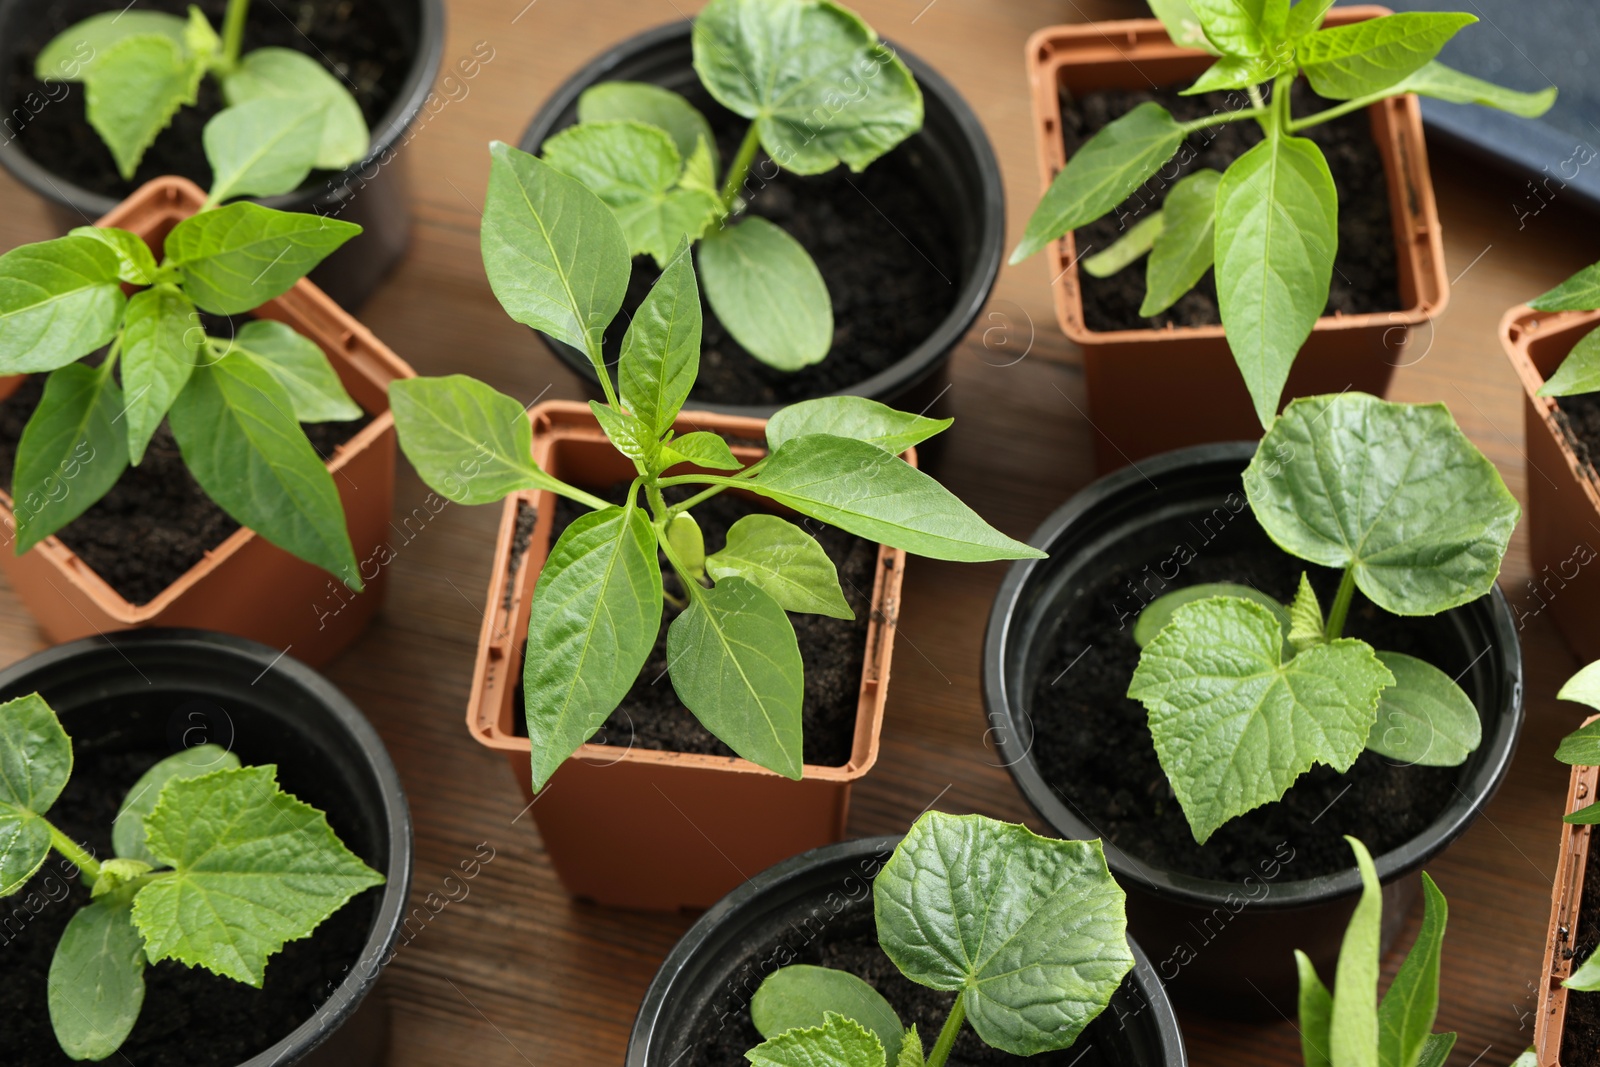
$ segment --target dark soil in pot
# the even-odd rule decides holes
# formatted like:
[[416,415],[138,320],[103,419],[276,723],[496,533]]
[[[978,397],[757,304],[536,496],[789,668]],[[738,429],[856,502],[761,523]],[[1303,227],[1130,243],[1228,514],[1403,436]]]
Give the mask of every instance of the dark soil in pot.
[[[1567,1065],[1600,1064],[1600,993],[1571,991],[1568,995],[1560,1052],[1560,1062]],[[1574,970],[1600,947],[1600,846],[1600,834],[1591,833],[1585,882],[1576,929],[1573,934],[1569,956],[1574,962]]]
[[[852,620],[789,612],[804,663],[803,742],[804,762],[821,766],[843,766],[850,761],[854,738],[878,550],[878,545],[832,527],[795,516],[818,541],[836,566],[844,596],[857,616]],[[595,744],[733,757],[733,751],[709,732],[682,704],[669,683],[666,646],[669,625],[680,611],[668,602],[654,649],[624,703],[613,713],[592,740]],[[693,508],[709,553],[722,548],[728,529],[741,517],[769,511],[753,500],[725,492]],[[587,509],[561,498],[552,527],[552,543]],[[518,736],[526,736],[525,709],[519,663],[512,724]],[[666,589],[681,598],[684,592],[664,557],[660,561]],[[589,490],[616,502],[623,501],[629,482],[602,490],[591,486]],[[533,528],[530,520],[515,553],[524,553]]]
[[[131,183],[120,178],[112,155],[85,118],[82,85],[74,82],[63,100],[60,83],[47,84],[33,77],[34,59],[50,40],[83,19],[121,6],[106,0],[54,0],[47,4],[30,4],[27,16],[14,17],[15,38],[7,43],[10,63],[1,73],[5,114],[34,114],[18,134],[20,146],[37,163],[83,188],[119,200],[145,181],[164,175],[179,174],[208,189],[211,177],[200,137],[206,122],[225,106],[217,81],[209,77],[201,83],[198,106],[182,108],[146,153]],[[347,0],[278,0],[250,5],[243,40],[243,53],[267,46],[291,48],[312,56],[331,69],[354,95],[370,128],[375,128],[403,90],[415,48],[400,22],[404,10],[392,4],[351,3]],[[185,15],[193,0],[137,0],[136,9]],[[197,0],[198,5],[220,32],[226,0]],[[306,185],[322,185],[325,179],[313,173]]]
[[[1401,308],[1391,214],[1382,159],[1365,112],[1356,112],[1298,133],[1318,143],[1327,160],[1339,197],[1338,242],[1326,314],[1384,312]],[[1202,167],[1221,171],[1263,138],[1258,124],[1239,120],[1190,134],[1177,158],[1133,196],[1124,207],[1074,232],[1080,256],[1106,249],[1118,239],[1132,221],[1161,206],[1171,183]],[[1091,331],[1112,331],[1220,323],[1214,273],[1208,270],[1198,285],[1162,314],[1145,319],[1137,314],[1145,294],[1145,258],[1103,280],[1078,271],[1085,323]],[[1181,122],[1251,106],[1241,92],[1217,92],[1180,97],[1178,85],[1146,91],[1102,90],[1073,98],[1062,96],[1062,137],[1069,157],[1096,132],[1145,101],[1157,102]],[[1295,83],[1292,96],[1294,115],[1303,117],[1335,103],[1318,98],[1303,81]]]
[[1559,414],[1558,420],[1578,457],[1588,465],[1588,475],[1592,479],[1600,482],[1600,392],[1555,398]]

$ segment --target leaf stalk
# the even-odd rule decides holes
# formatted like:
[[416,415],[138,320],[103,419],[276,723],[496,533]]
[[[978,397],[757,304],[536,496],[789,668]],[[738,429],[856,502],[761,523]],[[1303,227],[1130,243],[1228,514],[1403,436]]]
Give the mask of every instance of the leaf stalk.
[[217,66],[223,73],[231,73],[236,67],[240,58],[245,20],[250,0],[229,0],[224,19],[224,26],[222,35],[223,51]]
[[89,853],[43,816],[39,816],[49,830],[52,846],[79,870],[92,887],[99,879],[102,867]]
[[739,192],[747,177],[760,144],[758,124],[752,121],[743,139],[733,162],[730,166],[721,196],[723,216],[731,213]]
[[957,997],[934,1045],[926,1061],[926,1067],[944,1067],[966,1018],[965,991],[962,991]]
[[1353,566],[1345,570],[1333,604],[1330,610],[1325,630],[1325,636],[1330,642],[1341,637],[1355,587]]

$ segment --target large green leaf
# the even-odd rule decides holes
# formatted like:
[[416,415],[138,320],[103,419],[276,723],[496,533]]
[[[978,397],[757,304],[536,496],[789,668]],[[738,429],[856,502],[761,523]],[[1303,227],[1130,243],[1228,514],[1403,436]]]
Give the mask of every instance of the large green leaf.
[[970,1024],[987,1045],[1019,1056],[1070,1047],[1087,1025],[1104,1010],[1134,961],[1125,934],[1124,894],[1109,873],[1099,841],[1067,841],[1038,837],[1025,828],[974,815],[956,816],[933,811],[921,816],[878,876],[873,890],[880,947],[910,980],[939,990],[960,990]]
[[1136,619],[1132,635],[1135,642],[1140,648],[1146,647],[1170,621],[1178,608],[1195,601],[1221,596],[1241,598],[1252,601],[1268,609],[1278,620],[1287,640],[1291,624],[1290,612],[1280,603],[1252,586],[1235,583],[1222,582],[1218,583],[1203,583],[1178,589],[1158,597],[1143,608]]
[[198,84],[204,69],[187,55],[183,47],[169,37],[158,33],[126,37],[111,45],[83,72],[86,118],[112,153],[122,179],[131,180],[146,151],[182,106],[196,104]]
[[205,152],[214,174],[209,197],[214,204],[239,196],[273,196],[293,191],[305,180],[316,161],[327,109],[303,98],[261,97],[230,106],[209,119],[202,134]]
[[17,893],[47,859],[51,841],[49,828],[40,816],[48,812],[69,780],[73,765],[72,745],[54,712],[36,692],[0,704],[0,898]]
[[186,294],[203,310],[229,316],[249,311],[288,290],[310,270],[362,229],[357,225],[313,214],[275,211],[246,201],[193,215],[176,226],[165,242],[166,257],[179,269]]
[[1097,219],[1121,203],[1172,157],[1184,140],[1185,131],[1162,106],[1146,101],[1100,130],[1074,153],[1059,173],[1029,219],[1022,240],[1009,258],[1012,264],[1021,262],[1064,234]]
[[35,59],[35,75],[42,80],[79,81],[101,61],[114,45],[127,38],[153,35],[164,36],[180,46],[185,42],[185,19],[175,15],[125,7],[92,16],[73,25],[48,42]]
[[1573,396],[1600,391],[1600,332],[1591,331],[1579,339],[1557,369],[1538,391],[1538,395],[1549,397]]
[[1270,424],[1294,359],[1326,305],[1337,242],[1337,192],[1321,150],[1309,139],[1274,135],[1261,142],[1230,165],[1219,182],[1216,195],[1215,270],[1220,312],[1227,339],[1263,426]]
[[234,70],[221,78],[224,97],[231,106],[263,99],[291,99],[307,110],[323,109],[324,117],[311,154],[312,165],[319,169],[338,170],[359,162],[367,153],[371,136],[359,105],[344,84],[317,59],[293,49],[263,46],[244,55]]
[[1427,873],[1421,874],[1425,901],[1425,913],[1422,926],[1413,945],[1378,1007],[1378,1059],[1381,1067],[1412,1067],[1431,1035],[1438,1007],[1441,951],[1448,915],[1447,900]]
[[1354,837],[1345,836],[1355,854],[1363,888],[1343,938],[1337,966],[1330,1025],[1330,1060],[1341,1067],[1379,1067],[1378,1051],[1379,1027],[1376,1007],[1382,923],[1382,891],[1373,861],[1366,847]]
[[630,120],[661,128],[672,137],[680,157],[688,159],[702,142],[707,145],[712,171],[718,169],[715,136],[707,119],[681,94],[648,82],[608,81],[591,86],[580,95],[577,109],[580,124]]
[[269,958],[287,942],[304,938],[358,893],[385,880],[338,841],[323,813],[279,790],[275,765],[223,769],[200,777],[169,780],[145,822],[149,852],[174,871],[145,885],[135,896],[133,915],[151,962],[172,959],[260,988]]
[[724,548],[705,559],[706,572],[716,581],[736,576],[747,579],[767,593],[785,610],[818,614],[852,620],[854,613],[844,598],[834,564],[815,538],[790,522],[776,515],[756,514],[741,517],[728,531]]
[[143,941],[132,921],[132,895],[120,893],[96,900],[73,915],[58,941],[48,973],[47,1004],[54,1032],[63,1052],[75,1060],[102,1060],[111,1056],[123,1043],[138,1020],[145,995]]
[[712,0],[695,18],[693,34],[694,65],[702,83],[721,104],[756,124],[763,148],[780,166],[797,174],[821,174],[843,162],[857,173],[920,129],[923,119],[923,97],[909,69],[857,14],[829,0]]
[[1127,694],[1144,704],[1159,759],[1198,843],[1202,844],[1224,823],[1261,805],[1279,800],[1299,776],[1319,762],[1342,772],[1349,769],[1364,748],[1375,719],[1380,693],[1394,678],[1364,642],[1348,638],[1313,647],[1284,661],[1281,620],[1259,604],[1238,598],[1220,597],[1186,604],[1143,650]]
[[453,502],[467,504],[493,503],[520,489],[565,490],[564,484],[542,471],[531,457],[531,427],[523,404],[466,375],[400,379],[390,383],[389,396],[400,446],[426,484]]
[[528,734],[532,743],[532,781],[535,789],[541,789],[566,758],[593,735],[622,700],[639,675],[658,635],[662,605],[662,589],[654,532],[646,515],[630,501],[626,508],[612,507],[583,515],[567,527],[551,551],[537,582],[531,607],[524,678]]
[[1600,309],[1600,262],[1582,269],[1551,289],[1529,302],[1532,308],[1543,311],[1583,311]]
[[82,514],[114,485],[128,465],[128,444],[125,432],[117,422],[124,410],[123,394],[109,368],[73,363],[50,373],[41,400],[27,424],[17,448],[13,485],[16,552],[20,555]]
[[69,230],[69,236],[89,238],[105,245],[118,257],[118,277],[122,281],[141,286],[149,285],[154,281],[158,266],[149,247],[141,237],[128,231],[110,227],[94,226],[79,226]]
[[868,442],[896,456],[953,425],[953,418],[934,419],[896,410],[871,399],[855,396],[829,396],[795,403],[778,410],[767,422],[766,437],[769,449],[775,450],[791,439],[812,434],[826,434]]
[[683,242],[628,325],[623,341],[617,370],[621,402],[659,437],[672,427],[673,421],[689,394],[698,373],[702,328],[701,304],[688,242]]
[[1400,615],[1431,615],[1471,601],[1490,591],[1521,510],[1489,460],[1464,436],[1444,406],[1389,403],[1361,393],[1295,399],[1265,436],[1243,479],[1254,516],[1278,545],[1297,557],[1330,567],[1353,568],[1356,586],[1381,608]]
[[898,1060],[904,1032],[897,1013],[874,987],[848,971],[809,965],[791,965],[773,972],[764,979],[750,1002],[751,1019],[759,1034],[769,1039],[793,1029],[809,1029],[823,1026],[829,1013],[841,1015],[859,1024],[877,1037],[887,1060]]
[[1466,103],[1492,107],[1526,118],[1537,118],[1549,110],[1558,95],[1554,86],[1535,92],[1515,91],[1455,70],[1435,60],[1425,64],[1392,88],[1395,93],[1411,92],[1455,103]]
[[1147,266],[1146,289],[1138,314],[1148,317],[1160,314],[1196,285],[1213,263],[1216,193],[1222,174],[1212,169],[1200,169],[1180,180],[1168,194],[1163,206],[1164,226],[1154,242]]
[[791,779],[802,778],[802,745],[803,663],[792,625],[780,604],[754,583],[737,575],[721,579],[712,589],[692,588],[689,607],[672,622],[668,634],[668,661],[673,690],[702,724],[741,757]]
[[764,363],[781,370],[794,371],[823,360],[833,345],[834,324],[831,299],[818,267],[801,244],[782,229],[763,218],[754,216],[712,232],[700,244],[699,263],[704,295],[722,324],[744,348]]
[[207,495],[234,519],[278,547],[339,577],[353,590],[362,588],[337,486],[294,417],[292,397],[269,371],[243,352],[235,351],[196,369],[170,410],[169,421],[186,466]]
[[101,241],[83,236],[70,236],[22,246],[0,256],[0,374],[18,374],[53,370],[76,360],[109,342],[115,335],[125,304],[120,282],[120,260],[117,253]]
[[1269,52],[1284,39],[1290,0],[1188,0],[1213,46],[1226,55],[1253,57]]
[[204,354],[205,334],[194,305],[177,286],[162,284],[135,294],[127,303],[121,373],[124,387],[127,451],[131,462],[138,465],[151,438]]
[[855,1021],[835,1012],[827,1012],[822,1025],[809,1029],[789,1030],[769,1039],[746,1053],[746,1057],[754,1067],[884,1067],[886,1062],[884,1049],[878,1037]]
[[1378,652],[1379,658],[1395,678],[1395,683],[1384,690],[1367,747],[1380,754],[1411,765],[1434,766],[1459,766],[1481,744],[1481,722],[1472,700],[1449,675],[1423,660],[1395,652]]
[[1370,95],[1393,86],[1434,59],[1444,45],[1462,28],[1478,21],[1477,17],[1466,13],[1407,12],[1358,21],[1341,26],[1320,29],[1299,40],[1296,53],[1302,69],[1315,91],[1324,98],[1341,100]]
[[1333,1067],[1329,1056],[1332,997],[1318,976],[1314,964],[1303,952],[1297,949],[1295,953],[1299,980],[1298,1019],[1304,1067]]
[[145,820],[154,809],[167,782],[181,778],[194,778],[220,769],[241,767],[239,756],[215,744],[204,744],[180,751],[158,762],[147,770],[128,791],[112,824],[113,846],[117,857],[140,861],[153,866],[158,862],[145,846]]
[[323,350],[315,343],[284,323],[274,320],[256,319],[239,329],[231,344],[233,350],[244,352],[272,374],[289,394],[295,419],[303,423],[353,420],[362,417],[363,409],[349,396]]

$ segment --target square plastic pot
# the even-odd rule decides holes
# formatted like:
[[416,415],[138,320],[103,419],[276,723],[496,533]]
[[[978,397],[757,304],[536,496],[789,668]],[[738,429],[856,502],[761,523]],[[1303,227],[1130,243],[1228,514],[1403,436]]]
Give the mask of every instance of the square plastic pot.
[[[1573,972],[1572,941],[1578,927],[1592,827],[1562,822],[1557,874],[1552,887],[1551,915],[1544,947],[1543,980],[1540,987],[1535,1032],[1535,1044],[1538,1067],[1561,1067],[1560,1052],[1564,1028],[1568,991],[1562,984]],[[1565,813],[1571,813],[1594,802],[1600,783],[1600,767],[1574,766],[1571,770]],[[1587,719],[1584,725],[1597,721],[1600,715]]]

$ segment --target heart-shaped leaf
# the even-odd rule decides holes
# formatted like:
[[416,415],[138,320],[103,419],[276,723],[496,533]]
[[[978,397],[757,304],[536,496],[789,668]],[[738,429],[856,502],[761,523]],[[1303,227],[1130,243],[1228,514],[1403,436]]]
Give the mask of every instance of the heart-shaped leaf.
[[580,124],[629,120],[660,128],[671,136],[681,158],[688,159],[701,143],[707,144],[712,171],[718,168],[715,137],[708,120],[683,95],[652,83],[624,81],[605,81],[590,87],[581,94],[578,101],[578,116]]
[[831,299],[819,270],[804,246],[779,227],[760,217],[747,217],[743,221],[714,231],[701,242],[699,255],[700,277],[708,303],[729,333],[759,361],[790,372],[821,361],[833,344],[834,325]]
[[1422,660],[1395,652],[1378,652],[1379,658],[1394,677],[1396,683],[1383,691],[1375,723],[1367,741],[1367,748],[1405,764],[1428,766],[1459,766],[1481,744],[1481,721],[1471,698],[1444,672]]
[[110,149],[122,179],[131,181],[147,149],[167,126],[180,107],[194,104],[203,66],[187,55],[183,45],[160,33],[129,36],[110,44],[82,74],[85,87],[85,113],[88,121]]

